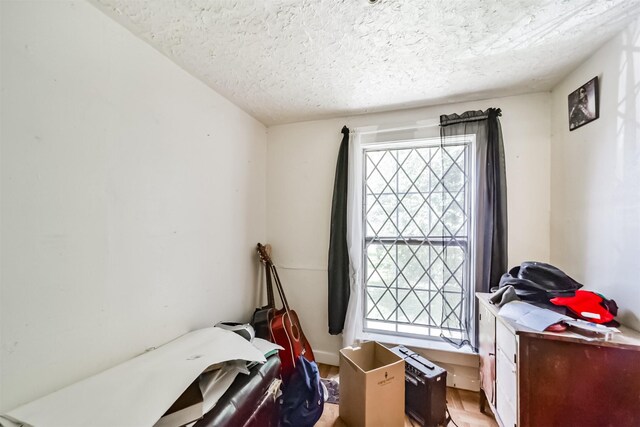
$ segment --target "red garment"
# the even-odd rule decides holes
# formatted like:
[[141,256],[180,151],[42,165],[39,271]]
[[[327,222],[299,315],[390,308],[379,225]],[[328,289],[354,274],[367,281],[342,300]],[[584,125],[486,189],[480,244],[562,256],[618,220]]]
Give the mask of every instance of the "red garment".
[[614,316],[600,304],[603,300],[601,296],[593,292],[581,290],[577,290],[575,296],[571,297],[557,297],[550,300],[553,304],[560,306],[565,306],[581,318],[594,323],[607,323],[613,320]]

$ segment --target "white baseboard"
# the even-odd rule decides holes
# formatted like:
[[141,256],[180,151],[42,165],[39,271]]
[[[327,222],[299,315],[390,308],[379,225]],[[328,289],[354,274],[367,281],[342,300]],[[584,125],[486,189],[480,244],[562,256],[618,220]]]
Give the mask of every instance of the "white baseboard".
[[337,353],[325,351],[315,350],[313,351],[315,359],[318,363],[321,363],[333,366],[339,366],[339,356]]
[[472,378],[465,376],[457,375],[454,373],[450,375],[448,371],[447,380],[447,386],[459,389],[467,390],[477,392],[480,390],[480,383],[478,379]]

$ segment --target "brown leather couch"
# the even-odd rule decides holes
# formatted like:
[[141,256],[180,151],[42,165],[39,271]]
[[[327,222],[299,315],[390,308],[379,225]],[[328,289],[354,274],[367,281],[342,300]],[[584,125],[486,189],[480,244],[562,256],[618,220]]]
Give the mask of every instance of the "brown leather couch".
[[249,375],[238,375],[232,385],[219,400],[214,408],[195,424],[194,427],[277,427],[279,416],[279,404],[273,389],[279,384],[280,370],[280,358],[276,355],[269,357],[266,363],[252,368]]

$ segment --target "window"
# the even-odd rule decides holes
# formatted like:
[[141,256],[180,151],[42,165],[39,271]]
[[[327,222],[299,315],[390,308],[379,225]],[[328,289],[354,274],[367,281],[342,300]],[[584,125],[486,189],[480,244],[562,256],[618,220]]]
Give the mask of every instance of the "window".
[[473,136],[443,139],[435,138],[392,143],[364,145],[362,153],[363,165],[362,193],[363,197],[363,278],[364,284],[363,331],[432,339],[463,339],[471,314],[472,288],[470,284],[472,252],[471,168]]

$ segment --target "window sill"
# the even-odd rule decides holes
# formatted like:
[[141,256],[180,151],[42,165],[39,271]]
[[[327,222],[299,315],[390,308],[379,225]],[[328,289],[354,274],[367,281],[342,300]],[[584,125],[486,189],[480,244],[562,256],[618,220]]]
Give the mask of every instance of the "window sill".
[[444,341],[440,341],[414,338],[377,333],[366,332],[362,332],[358,335],[358,339],[365,341],[376,341],[387,344],[400,345],[408,346],[414,348],[423,349],[444,351],[465,354],[469,354],[473,355],[477,353],[468,345],[458,348]]

